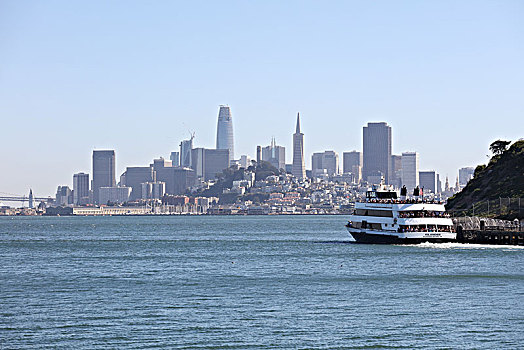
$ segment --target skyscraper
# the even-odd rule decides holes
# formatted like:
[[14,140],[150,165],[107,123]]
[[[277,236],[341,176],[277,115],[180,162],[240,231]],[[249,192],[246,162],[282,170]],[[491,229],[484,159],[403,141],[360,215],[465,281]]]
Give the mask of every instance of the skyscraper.
[[234,146],[233,123],[232,118],[229,106],[225,106],[221,105],[219,111],[217,129],[216,149],[229,149],[229,160],[234,160]]
[[176,167],[180,166],[180,152],[174,151],[170,153],[170,159],[172,163],[172,165]]
[[229,160],[230,158],[227,149],[214,149],[196,148],[192,150],[192,168],[195,172],[196,178],[202,178],[206,181],[211,180],[216,178],[216,176],[229,167]]
[[73,176],[73,205],[87,204],[89,196],[89,174],[83,173],[78,173]]
[[333,175],[337,175],[339,171],[339,158],[338,154],[334,151],[326,151],[319,153],[313,153],[312,158],[312,169],[313,175],[320,170],[325,170],[326,174],[331,176]]
[[192,134],[190,139],[188,140],[182,140],[180,144],[180,166],[183,167],[191,167],[191,151],[193,147],[194,134]]
[[363,167],[362,171],[363,179],[367,181],[368,176],[376,176],[378,172],[382,173],[386,182],[389,183],[391,163],[390,159],[392,151],[392,146],[391,127],[384,122],[379,122],[377,123],[368,123],[363,129]]
[[285,147],[281,146],[277,146],[274,138],[273,137],[270,146],[262,148],[261,153],[261,160],[269,162],[276,168],[280,170],[285,168]]
[[420,171],[419,174],[419,178],[420,188],[424,188],[424,193],[428,193],[429,191],[428,190],[435,194],[437,193],[437,175],[435,171]]
[[419,154],[416,152],[404,152],[401,159],[402,165],[402,185],[406,186],[408,193],[414,189],[415,187],[419,186]]
[[300,130],[300,122],[299,113],[297,113],[296,131],[293,135],[293,152],[292,175],[293,175],[300,180],[304,179],[306,176],[305,166],[304,159],[304,134]]
[[350,152],[344,152],[343,155],[343,173],[348,173],[353,172],[353,167],[356,166],[362,166],[362,153],[357,151],[352,151]]
[[93,153],[93,184],[92,182],[93,198],[95,204],[99,204],[99,189],[102,187],[112,187],[116,186],[115,173],[115,150],[94,150]]
[[461,186],[465,186],[473,177],[474,176],[475,168],[473,167],[465,167],[459,169],[459,174],[458,179],[459,177],[459,183]]

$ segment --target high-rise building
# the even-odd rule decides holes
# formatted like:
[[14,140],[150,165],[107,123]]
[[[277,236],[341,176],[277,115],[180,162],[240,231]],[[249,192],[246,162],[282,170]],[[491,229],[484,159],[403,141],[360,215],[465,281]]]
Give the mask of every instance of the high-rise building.
[[[339,168],[339,159],[338,154],[334,151],[327,151],[319,153],[313,153],[312,158],[312,173],[315,174],[325,173],[329,176],[337,175]],[[321,171],[325,169],[325,172]]]
[[165,194],[176,195],[185,193],[187,189],[194,185],[195,185],[195,172],[193,169],[182,167],[173,167],[170,162],[161,158],[159,159],[155,159],[151,166],[155,173],[157,182],[165,182]]
[[427,193],[429,189],[432,193],[436,194],[437,192],[437,175],[435,171],[420,171],[419,174],[419,186],[424,189],[424,193]]
[[459,180],[459,184],[462,186],[464,186],[473,178],[475,169],[474,167],[465,167],[459,169],[459,177],[458,175]]
[[362,173],[364,181],[368,181],[368,176],[376,176],[380,172],[383,176],[385,181],[389,183],[391,163],[392,144],[391,127],[384,122],[380,122],[376,123],[368,123],[367,126],[363,127],[363,166]]
[[353,167],[356,166],[362,166],[362,153],[357,151],[352,151],[350,152],[344,152],[343,155],[343,173],[348,173],[353,172]]
[[132,189],[129,187],[122,187],[112,186],[110,187],[101,187],[99,190],[99,200],[101,205],[114,204],[119,204],[124,203],[129,201],[129,197]]
[[217,129],[216,149],[225,149],[229,150],[229,155],[228,166],[230,160],[234,159],[234,144],[233,123],[230,108],[231,107],[227,106],[221,105],[219,111]]
[[73,175],[73,205],[81,205],[89,203],[89,174],[83,173],[82,172]]
[[257,165],[259,165],[262,159],[262,148],[261,146],[257,146],[256,151],[256,159]]
[[296,131],[293,135],[293,160],[292,173],[297,179],[301,180],[305,178],[306,176],[304,157],[304,134],[300,130],[300,119],[299,114],[297,114]]
[[247,155],[241,155],[240,159],[239,160],[240,167],[247,169],[250,165],[251,167],[251,157]]
[[402,186],[402,156],[400,155],[391,155],[391,165],[390,172],[391,170],[389,184],[399,188]]
[[71,189],[67,186],[59,186],[58,185],[57,190],[55,197],[55,204],[58,206],[68,206],[72,204],[73,204],[73,197]]
[[275,168],[280,169],[285,169],[285,147],[281,146],[277,146],[274,138],[273,137],[270,146],[262,148],[261,153],[261,160],[271,163]]
[[195,172],[197,178],[202,178],[206,181],[211,180],[216,178],[216,175],[222,173],[223,170],[229,167],[229,149],[214,149],[196,148],[192,150],[192,168]]
[[402,185],[407,187],[408,193],[418,186],[419,186],[419,154],[416,152],[404,152],[401,159],[402,165]]
[[193,148],[194,133],[189,140],[185,140],[181,141],[180,146],[180,166],[183,167],[191,167],[191,151]]
[[165,192],[165,184],[164,182],[160,182],[154,181],[156,182],[150,182],[142,183],[141,186],[141,197],[143,200],[156,199],[160,199],[164,196]]
[[116,174],[115,165],[115,150],[93,150],[93,172],[92,170],[93,177],[92,187],[93,193],[93,199],[96,205],[100,203],[99,192],[100,187],[113,187],[116,185],[115,172]]
[[172,165],[176,167],[180,166],[180,152],[174,151],[170,153],[170,159],[172,163]]
[[134,201],[142,198],[142,188],[141,184],[143,183],[156,181],[156,174],[151,165],[146,167],[127,167],[125,172],[123,175],[125,178],[125,182],[121,184],[132,189],[129,199],[130,201]]
[[436,187],[436,192],[437,194],[441,194],[442,192],[442,184],[440,179],[440,175],[439,174],[435,175],[437,176]]

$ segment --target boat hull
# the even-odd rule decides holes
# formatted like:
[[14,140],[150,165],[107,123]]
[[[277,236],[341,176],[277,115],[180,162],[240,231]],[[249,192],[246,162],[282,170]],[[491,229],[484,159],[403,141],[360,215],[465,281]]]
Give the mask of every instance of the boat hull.
[[420,237],[414,238],[404,237],[400,237],[394,233],[390,234],[384,234],[382,233],[378,234],[357,230],[352,230],[348,228],[348,231],[353,239],[354,239],[353,243],[371,244],[418,244],[426,242],[439,243],[451,242],[455,242],[457,240],[453,238],[437,237]]

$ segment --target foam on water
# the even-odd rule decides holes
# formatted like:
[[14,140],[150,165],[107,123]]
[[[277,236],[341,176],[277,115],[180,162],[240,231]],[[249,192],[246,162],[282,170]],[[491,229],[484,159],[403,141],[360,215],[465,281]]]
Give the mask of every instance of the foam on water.
[[481,244],[459,243],[451,242],[445,243],[441,243],[423,242],[415,246],[418,247],[424,248],[445,249],[491,249],[514,250],[523,250],[524,246],[508,245],[491,245]]

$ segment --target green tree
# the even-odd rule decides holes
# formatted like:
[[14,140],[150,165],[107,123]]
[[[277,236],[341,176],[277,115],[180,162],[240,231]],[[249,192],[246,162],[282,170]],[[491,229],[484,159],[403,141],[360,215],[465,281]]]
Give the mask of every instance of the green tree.
[[490,144],[489,148],[491,152],[495,155],[499,155],[505,152],[508,146],[511,142],[510,141],[498,140]]

